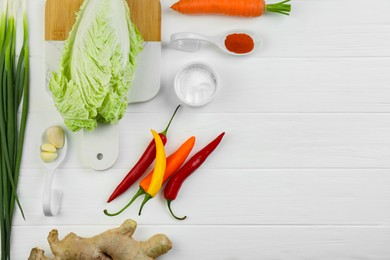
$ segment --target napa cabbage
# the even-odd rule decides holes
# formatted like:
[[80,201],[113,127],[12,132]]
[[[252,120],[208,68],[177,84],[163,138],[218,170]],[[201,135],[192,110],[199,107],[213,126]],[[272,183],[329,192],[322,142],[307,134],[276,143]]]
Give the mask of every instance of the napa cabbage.
[[127,96],[134,75],[136,55],[142,50],[143,40],[135,25],[131,23],[129,8],[125,0],[85,0],[76,16],[76,21],[65,43],[59,66],[57,72],[52,72],[48,87],[52,94],[57,109],[61,113],[68,128],[73,131],[84,129],[90,131],[95,129],[98,122],[115,124],[124,115],[127,105]]

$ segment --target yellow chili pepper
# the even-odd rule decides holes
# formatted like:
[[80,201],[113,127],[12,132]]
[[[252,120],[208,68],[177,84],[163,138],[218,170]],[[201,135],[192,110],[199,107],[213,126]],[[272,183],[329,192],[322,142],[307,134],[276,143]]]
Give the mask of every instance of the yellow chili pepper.
[[166,155],[164,147],[164,145],[161,138],[157,132],[153,130],[151,130],[152,134],[153,135],[156,147],[156,156],[154,169],[151,181],[146,193],[145,197],[142,203],[139,211],[139,215],[140,215],[143,207],[146,202],[150,199],[157,195],[157,194],[161,188],[163,181],[165,171],[166,167]]

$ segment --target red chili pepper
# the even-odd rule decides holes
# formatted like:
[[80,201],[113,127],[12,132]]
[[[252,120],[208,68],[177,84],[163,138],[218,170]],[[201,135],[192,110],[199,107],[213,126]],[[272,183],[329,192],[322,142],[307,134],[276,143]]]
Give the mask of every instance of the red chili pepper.
[[190,176],[193,172],[201,166],[207,158],[215,149],[219,144],[224,136],[225,132],[223,132],[216,138],[201,150],[192,157],[173,175],[166,185],[164,192],[164,196],[167,201],[168,208],[173,217],[179,220],[185,220],[186,216],[180,218],[174,215],[171,209],[170,203],[175,200],[182,185],[186,178]]
[[[156,146],[154,140],[151,141],[142,155],[135,165],[132,168],[110,196],[107,202],[109,203],[124,192],[139,179],[152,163],[156,157]],[[166,144],[167,140],[166,135],[170,125],[176,113],[180,106],[180,104],[175,110],[167,126],[163,132],[159,133],[164,145]]]

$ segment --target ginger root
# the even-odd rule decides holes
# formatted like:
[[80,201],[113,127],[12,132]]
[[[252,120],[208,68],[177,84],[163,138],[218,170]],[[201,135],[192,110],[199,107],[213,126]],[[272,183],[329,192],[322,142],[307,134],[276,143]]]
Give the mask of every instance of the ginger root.
[[106,231],[96,236],[89,238],[82,238],[73,233],[68,234],[61,242],[58,237],[58,231],[54,229],[49,233],[48,240],[54,258],[45,256],[44,250],[37,248],[32,249],[28,260],[85,260],[152,260],[163,254],[167,253],[172,247],[172,243],[167,236],[160,234],[155,235],[146,241],[137,241],[131,238],[137,226],[136,222],[132,220],[126,220],[120,227]]

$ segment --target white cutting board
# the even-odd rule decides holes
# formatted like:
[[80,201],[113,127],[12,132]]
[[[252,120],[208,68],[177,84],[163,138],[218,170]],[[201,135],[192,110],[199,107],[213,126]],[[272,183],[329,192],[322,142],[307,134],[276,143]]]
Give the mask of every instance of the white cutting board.
[[[130,7],[131,5],[132,21],[136,24],[145,40],[143,51],[137,57],[137,63],[134,80],[128,95],[128,104],[149,101],[159,93],[160,86],[161,54],[161,6],[159,0],[128,0]],[[69,25],[61,27],[63,21],[58,21],[58,26],[56,21],[56,12],[61,13],[61,18],[74,19],[74,14],[78,9],[80,2],[79,0],[47,0],[45,11],[45,27],[46,34],[45,47],[46,89],[50,78],[51,71],[56,71],[58,67],[64,46],[63,36],[70,30]],[[83,151],[82,152],[84,162],[93,169],[98,170],[104,170],[109,168],[114,165],[118,157],[119,151],[119,124],[109,125],[99,124],[97,128],[92,132],[83,131],[82,142]],[[150,30],[150,26],[157,27],[157,29]],[[155,15],[149,15],[152,9]],[[152,36],[149,31],[153,31]]]

